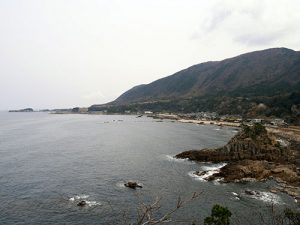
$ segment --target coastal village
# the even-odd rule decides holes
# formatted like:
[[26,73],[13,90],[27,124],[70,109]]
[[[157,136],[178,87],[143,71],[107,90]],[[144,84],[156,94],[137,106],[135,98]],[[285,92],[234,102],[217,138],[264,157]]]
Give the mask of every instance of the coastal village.
[[221,126],[225,125],[226,126],[231,126],[238,127],[243,123],[250,125],[256,123],[261,123],[267,126],[272,127],[287,127],[288,125],[283,119],[277,118],[256,118],[252,119],[248,118],[246,119],[244,118],[240,115],[219,115],[215,112],[202,112],[182,114],[171,114],[161,113],[155,114],[147,112],[144,114],[149,116],[153,115],[154,118],[165,119],[173,119],[182,122],[201,124],[212,124]]

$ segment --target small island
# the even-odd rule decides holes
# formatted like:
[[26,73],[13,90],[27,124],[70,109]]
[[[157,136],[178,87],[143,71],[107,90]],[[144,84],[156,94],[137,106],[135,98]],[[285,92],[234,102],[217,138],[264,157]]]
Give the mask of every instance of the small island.
[[33,112],[35,111],[31,108],[24,108],[26,109],[13,110],[9,110],[9,112]]
[[[266,128],[258,123],[251,126],[243,125],[241,131],[228,142],[225,146],[214,149],[207,149],[186,151],[176,155],[176,158],[185,158],[201,162],[212,162],[216,163],[223,162],[227,162],[227,165],[221,168],[219,172],[207,177],[206,180],[214,180],[219,179],[225,182],[239,182],[262,181],[269,179],[275,179],[278,184],[269,190],[273,192],[282,191],[294,197],[298,202],[300,199],[300,144],[299,140],[293,139],[286,139],[274,133],[268,132]],[[206,171],[198,171],[194,173],[202,175]]]

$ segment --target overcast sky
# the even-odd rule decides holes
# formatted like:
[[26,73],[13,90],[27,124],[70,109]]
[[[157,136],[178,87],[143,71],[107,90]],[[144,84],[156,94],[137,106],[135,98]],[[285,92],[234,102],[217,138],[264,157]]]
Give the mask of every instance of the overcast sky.
[[159,78],[169,75],[194,64],[212,60],[219,60],[251,51],[274,47],[285,47],[300,51],[300,0],[238,0],[234,1],[208,0],[73,0],[0,0],[0,110],[32,107],[36,109],[47,108],[63,108],[103,103],[113,100],[123,92],[136,85],[151,82]]

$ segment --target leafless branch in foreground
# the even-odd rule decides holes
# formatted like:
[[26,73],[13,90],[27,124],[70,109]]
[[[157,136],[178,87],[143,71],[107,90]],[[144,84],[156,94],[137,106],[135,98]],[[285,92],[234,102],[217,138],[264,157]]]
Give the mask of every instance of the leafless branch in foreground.
[[161,207],[160,200],[162,199],[157,197],[153,203],[149,204],[141,204],[138,209],[138,214],[137,225],[153,225],[172,222],[171,217],[176,211],[192,201],[198,198],[202,193],[203,192],[194,192],[192,196],[186,199],[183,199],[179,196],[175,208],[169,211],[162,216],[157,216],[158,212]]

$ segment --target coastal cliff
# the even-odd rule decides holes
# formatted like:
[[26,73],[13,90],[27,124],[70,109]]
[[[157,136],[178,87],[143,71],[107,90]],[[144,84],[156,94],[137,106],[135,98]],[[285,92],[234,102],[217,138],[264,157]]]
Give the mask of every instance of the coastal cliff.
[[[292,140],[287,140],[281,139],[273,134],[269,133],[262,124],[256,124],[252,126],[243,126],[241,131],[235,136],[224,146],[220,148],[186,151],[176,155],[176,158],[186,158],[197,161],[206,162],[227,162],[227,165],[220,169],[220,171],[207,178],[207,180],[221,179],[225,182],[238,182],[259,181],[263,181],[267,179],[274,179],[278,182],[278,186],[273,187],[271,191],[281,191],[285,192],[299,200],[300,200],[300,156],[299,142]],[[201,171],[194,174],[201,174]]]
[[289,160],[290,153],[290,149],[286,143],[282,143],[277,140],[275,136],[270,135],[265,128],[260,124],[256,124],[253,126],[244,126],[240,132],[235,136],[224,146],[220,148],[214,149],[209,149],[185,151],[175,156],[178,158],[187,158],[191,160],[202,161],[218,162],[231,161],[237,161],[246,159],[253,160],[265,160],[275,162],[284,162]]

